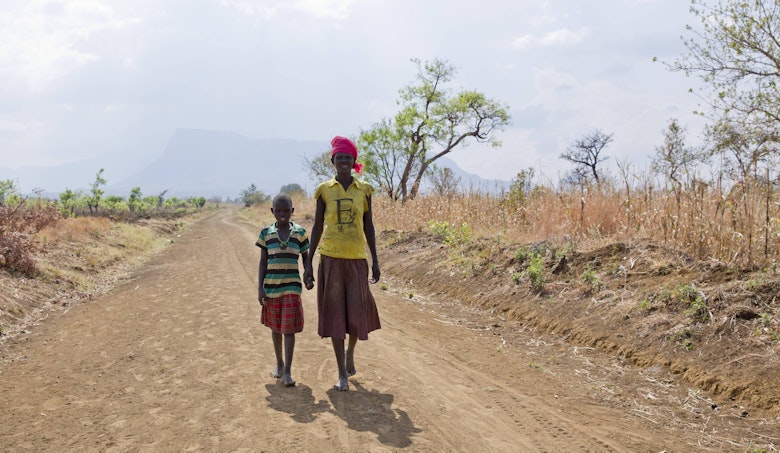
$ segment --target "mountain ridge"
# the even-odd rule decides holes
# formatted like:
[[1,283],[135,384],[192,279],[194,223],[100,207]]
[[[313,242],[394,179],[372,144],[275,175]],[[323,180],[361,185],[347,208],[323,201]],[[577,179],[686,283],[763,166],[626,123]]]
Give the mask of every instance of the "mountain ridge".
[[[200,196],[227,199],[239,197],[241,192],[253,184],[263,193],[274,194],[287,184],[298,184],[310,194],[319,181],[313,181],[304,164],[304,158],[313,158],[329,149],[329,141],[285,139],[251,139],[234,131],[179,128],[174,131],[160,155],[146,162],[135,162],[131,156],[123,156],[126,162],[117,164],[98,157],[52,167],[23,167],[17,170],[0,168],[0,179],[10,179],[16,181],[23,193],[30,193],[40,187],[45,197],[54,198],[65,189],[87,192],[98,171],[104,167],[103,177],[108,180],[104,191],[110,195],[127,196],[132,188],[140,187],[145,196],[165,192],[167,197],[175,196],[180,197]],[[434,162],[437,166],[451,168],[462,188],[476,188],[489,191],[509,186],[507,181],[486,179],[463,170],[449,158],[443,157]],[[128,160],[133,162],[136,168],[130,168]]]

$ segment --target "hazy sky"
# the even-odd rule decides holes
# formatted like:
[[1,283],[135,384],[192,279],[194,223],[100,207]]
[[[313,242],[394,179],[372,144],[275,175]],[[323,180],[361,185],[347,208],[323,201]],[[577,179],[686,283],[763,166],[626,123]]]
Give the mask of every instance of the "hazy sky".
[[678,118],[695,137],[700,126],[692,114],[697,99],[686,91],[699,81],[667,70],[652,57],[669,61],[685,52],[680,37],[695,20],[688,11],[688,0],[123,0],[111,1],[83,0],[0,0],[0,167],[59,164],[103,155],[107,161],[148,162],[161,153],[175,128],[217,129],[239,133],[253,139],[276,138],[328,140],[334,135],[353,135],[395,112],[399,88],[415,80],[416,68],[410,59],[445,58],[459,70],[452,86],[477,90],[510,106],[512,126],[499,135],[505,144],[501,149],[464,148],[449,155],[464,169],[488,178],[510,179],[521,169],[531,167],[553,178],[569,166],[558,157],[573,140],[596,128],[613,133],[615,140],[605,152],[613,162],[624,159],[643,167],[662,140],[662,132],[671,117]]

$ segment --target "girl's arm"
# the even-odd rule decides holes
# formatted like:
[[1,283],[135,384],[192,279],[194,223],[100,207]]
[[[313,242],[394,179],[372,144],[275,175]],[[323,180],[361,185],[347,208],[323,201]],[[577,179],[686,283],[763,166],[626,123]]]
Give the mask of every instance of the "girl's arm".
[[317,197],[316,204],[315,218],[310,237],[310,245],[307,258],[304,261],[304,280],[308,288],[309,283],[313,284],[314,280],[312,262],[324,229],[324,224],[325,204],[321,197]]
[[377,254],[375,230],[372,214],[372,200],[371,196],[367,196],[367,203],[368,207],[363,216],[363,226],[364,232],[369,249],[372,256],[372,277],[370,281],[372,283],[378,282],[380,278],[380,268]]

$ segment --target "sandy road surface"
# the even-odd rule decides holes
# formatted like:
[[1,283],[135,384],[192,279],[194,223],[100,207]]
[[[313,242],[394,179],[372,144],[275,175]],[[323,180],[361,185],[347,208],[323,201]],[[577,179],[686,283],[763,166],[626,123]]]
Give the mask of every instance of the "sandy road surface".
[[274,362],[269,330],[259,324],[260,307],[256,301],[257,227],[236,221],[230,210],[225,210],[192,226],[171,246],[109,295],[74,308],[66,315],[49,320],[25,341],[13,346],[18,359],[0,368],[0,450],[7,451],[433,451],[684,451],[694,438],[682,430],[664,431],[663,426],[585,396],[571,380],[577,377],[557,378],[498,348],[494,340],[456,322],[450,322],[423,304],[374,287],[384,328],[359,344],[356,355],[357,376],[350,380],[351,392],[335,393],[336,372],[329,341],[317,338],[314,290],[303,294],[307,326],[297,337],[293,375],[299,385],[288,389],[267,375]]

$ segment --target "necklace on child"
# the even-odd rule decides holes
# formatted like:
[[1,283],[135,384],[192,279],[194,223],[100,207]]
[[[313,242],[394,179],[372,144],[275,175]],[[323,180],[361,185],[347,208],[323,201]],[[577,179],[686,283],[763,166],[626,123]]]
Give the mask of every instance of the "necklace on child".
[[286,250],[288,246],[288,242],[289,242],[292,230],[292,228],[289,229],[288,235],[286,240],[282,241],[281,234],[281,233],[278,229],[277,232],[279,243],[279,248],[282,250]]

